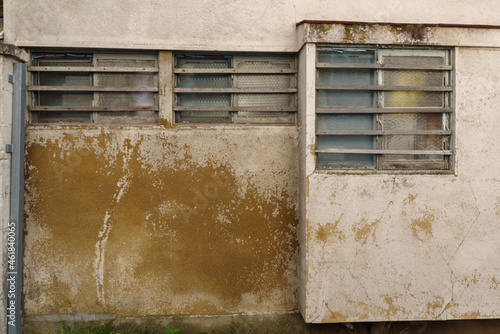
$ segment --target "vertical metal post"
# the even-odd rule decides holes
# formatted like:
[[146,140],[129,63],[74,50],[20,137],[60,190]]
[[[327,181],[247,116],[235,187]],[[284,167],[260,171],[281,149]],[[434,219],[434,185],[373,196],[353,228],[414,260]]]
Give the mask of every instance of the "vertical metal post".
[[13,88],[12,123],[12,146],[11,169],[11,195],[10,220],[8,224],[7,248],[7,314],[8,334],[21,334],[21,313],[23,270],[23,233],[24,229],[23,218],[24,194],[24,162],[25,128],[26,92],[26,65],[22,63],[14,63]]

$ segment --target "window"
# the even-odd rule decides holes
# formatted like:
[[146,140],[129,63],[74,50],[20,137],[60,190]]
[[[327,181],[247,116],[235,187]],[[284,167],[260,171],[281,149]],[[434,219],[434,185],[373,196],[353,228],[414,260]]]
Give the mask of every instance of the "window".
[[295,124],[296,112],[296,62],[294,56],[282,56],[278,55],[268,56],[230,55],[193,55],[183,54],[175,56],[175,117],[176,123],[224,123]]
[[46,123],[87,123],[110,124],[156,124],[158,120],[158,71],[157,56],[152,54],[117,54],[47,52],[32,54],[31,65],[28,69],[31,73],[31,86],[27,87],[31,94],[31,104],[29,108],[31,112],[33,122]]
[[450,157],[452,153],[452,79],[451,52],[447,49],[435,49],[363,47],[343,47],[317,46],[316,146],[316,169],[424,170],[451,170]]

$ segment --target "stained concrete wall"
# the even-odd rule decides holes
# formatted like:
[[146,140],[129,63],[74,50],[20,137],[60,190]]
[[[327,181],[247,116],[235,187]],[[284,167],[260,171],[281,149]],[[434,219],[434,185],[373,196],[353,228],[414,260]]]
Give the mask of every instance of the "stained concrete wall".
[[[499,308],[500,257],[498,240],[500,212],[499,174],[500,146],[498,139],[500,120],[498,109],[500,85],[496,69],[500,59],[500,48],[456,48],[455,161],[455,172],[447,175],[412,175],[323,173],[314,171],[314,138],[306,135],[314,132],[314,113],[307,108],[305,119],[306,133],[300,137],[305,143],[305,203],[301,203],[301,209],[307,211],[301,217],[301,227],[306,235],[302,289],[301,310],[307,321],[317,323],[361,321],[432,320],[495,318],[500,317]],[[314,87],[314,78],[308,85]],[[314,63],[314,53],[309,61]]]
[[385,0],[327,1],[316,0],[304,1],[299,0],[211,1],[192,0],[184,1],[164,1],[154,0],[132,1],[111,1],[89,0],[80,3],[69,0],[55,0],[51,1],[31,0],[27,1],[5,0],[5,42],[20,46],[67,47],[99,47],[106,48],[187,50],[274,51],[297,51],[295,40],[295,24],[303,20],[332,20],[376,22],[431,23],[448,23],[500,25],[500,2],[493,0],[476,1],[470,0],[425,0],[413,1]]
[[[314,157],[308,144],[314,136],[314,62],[306,59],[314,54],[313,39],[302,49],[306,35],[295,24],[302,20],[327,20],[500,25],[499,1],[440,0],[402,1],[273,1],[189,1],[170,3],[155,1],[6,1],[5,6],[5,40],[18,46],[31,47],[245,51],[301,51],[299,83],[299,127],[231,126],[177,128],[168,126],[139,127],[29,127],[27,136],[26,239],[25,314],[30,315],[85,311],[127,316],[296,311],[299,298],[306,321],[320,322],[498,317],[498,269],[495,221],[499,219],[497,177],[491,166],[498,164],[498,144],[494,137],[499,124],[495,106],[498,81],[491,69],[497,62],[497,49],[463,48],[457,50],[457,137],[456,174],[436,176],[414,175],[330,175],[313,173]],[[455,34],[453,30],[426,42],[450,45],[495,47],[498,32],[475,31],[470,35]],[[361,39],[349,39],[353,35],[344,28],[341,42],[364,43]],[[304,250],[298,270],[298,239]],[[297,299],[298,271],[304,278]],[[171,115],[171,110],[161,108],[160,113]],[[299,156],[307,157],[299,168]],[[297,232],[299,218],[303,228]]]
[[297,128],[293,126],[279,127],[222,127],[167,129],[158,126],[149,128],[30,128],[27,137],[26,193],[25,314],[30,315],[83,311],[125,316],[285,312],[296,310],[297,210]]

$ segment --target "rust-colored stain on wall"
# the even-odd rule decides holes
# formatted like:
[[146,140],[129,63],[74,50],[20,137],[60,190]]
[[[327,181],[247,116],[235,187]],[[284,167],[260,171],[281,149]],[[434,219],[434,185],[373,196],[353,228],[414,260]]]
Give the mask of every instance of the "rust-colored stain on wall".
[[[242,145],[230,135],[197,132],[198,139],[184,135],[170,135],[152,132],[140,133],[128,131],[118,135],[108,131],[40,131],[28,136],[27,153],[27,170],[26,298],[26,314],[57,313],[79,311],[102,312],[125,316],[180,314],[210,314],[287,311],[296,309],[296,190],[292,130],[292,138],[267,132],[257,135],[247,135]],[[282,157],[283,152],[289,154],[288,159]]]
[[412,219],[412,225],[411,225],[413,237],[421,241],[424,241],[432,237],[432,223],[435,217],[431,214],[427,214],[422,217],[414,219]]

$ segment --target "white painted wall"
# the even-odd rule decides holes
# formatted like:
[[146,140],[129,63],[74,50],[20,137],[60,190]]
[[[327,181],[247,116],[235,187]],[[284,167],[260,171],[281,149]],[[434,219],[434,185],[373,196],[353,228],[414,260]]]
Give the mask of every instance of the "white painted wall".
[[248,1],[242,0],[230,1],[226,0],[210,1],[197,0],[175,1],[145,0],[139,1],[125,0],[91,0],[83,1],[63,0],[44,1],[40,0],[5,0],[5,42],[21,46],[130,48],[135,49],[266,51],[296,51],[295,24],[303,20],[331,20],[377,22],[428,23],[479,24],[500,25],[500,2],[493,0],[474,1],[470,0],[421,0],[415,1],[385,0],[355,0],[347,2],[343,0],[324,1],[318,0],[260,0]]
[[[474,319],[500,317],[500,248],[498,223],[500,215],[500,143],[497,136],[500,131],[500,116],[498,112],[500,85],[498,71],[500,48],[456,48],[456,85],[455,126],[456,140],[455,173],[447,175],[413,175],[367,174],[353,175],[313,172],[314,163],[312,150],[306,150],[306,197],[300,208],[307,211],[301,222],[306,234],[305,277],[303,281],[300,305],[304,305],[301,311],[308,322],[326,322]],[[314,116],[307,113],[305,126],[310,134],[314,128]],[[314,145],[314,138],[301,136],[307,147]]]

